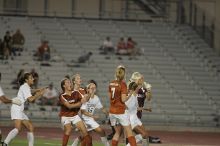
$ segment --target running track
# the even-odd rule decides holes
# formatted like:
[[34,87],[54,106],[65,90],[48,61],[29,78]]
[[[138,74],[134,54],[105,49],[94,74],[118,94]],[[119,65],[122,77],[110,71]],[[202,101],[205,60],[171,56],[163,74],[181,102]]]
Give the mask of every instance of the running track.
[[[167,131],[150,131],[150,135],[160,137],[162,141],[162,144],[150,144],[153,146],[220,146],[220,132],[199,132],[183,131],[179,132]],[[50,139],[62,139],[62,129],[58,127],[56,128],[50,128],[36,127],[35,130],[35,137],[37,138]],[[12,128],[13,127],[3,127],[1,126],[2,133],[4,138]],[[26,138],[26,133],[24,129],[19,135],[19,137],[21,137]],[[99,137],[94,132],[93,137],[94,141],[95,139],[99,141]],[[78,136],[77,132],[73,132],[73,137]],[[110,131],[106,130],[109,135]]]

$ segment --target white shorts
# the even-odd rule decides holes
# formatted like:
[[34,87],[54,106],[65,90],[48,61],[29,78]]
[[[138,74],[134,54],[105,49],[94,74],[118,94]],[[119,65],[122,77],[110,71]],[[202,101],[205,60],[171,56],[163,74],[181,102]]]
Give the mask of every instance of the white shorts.
[[93,130],[99,127],[100,125],[92,118],[90,119],[83,119],[84,122],[86,126],[88,132],[89,131]]
[[129,117],[132,129],[133,129],[137,126],[141,126],[142,124],[142,123],[139,118],[138,118],[136,114],[131,114],[133,115],[129,115]]
[[61,124],[63,129],[64,125],[71,123],[71,125],[74,125],[79,122],[82,121],[80,117],[77,115],[73,116],[75,117],[68,117],[62,116],[61,119]]
[[123,113],[125,114],[109,114],[109,118],[111,123],[111,126],[116,126],[118,123],[122,125],[123,126],[129,126],[130,124],[129,117],[127,113]]
[[11,118],[12,120],[16,119],[23,120],[29,120],[28,116],[27,116],[21,108],[17,108],[17,105],[12,105],[11,108]]

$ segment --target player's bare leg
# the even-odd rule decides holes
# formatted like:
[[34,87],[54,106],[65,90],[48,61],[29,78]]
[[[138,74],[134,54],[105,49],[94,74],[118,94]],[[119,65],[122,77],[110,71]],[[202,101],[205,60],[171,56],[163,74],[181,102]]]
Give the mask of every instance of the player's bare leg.
[[80,132],[83,137],[82,136],[81,146],[92,146],[92,139],[90,135],[89,135],[85,126],[83,122],[81,121],[80,121],[76,123],[76,127],[78,128]]
[[122,128],[120,125],[116,125],[118,126],[114,126],[115,132],[115,133],[112,139],[112,146],[117,146],[118,144],[119,139],[121,134]]
[[70,135],[72,131],[72,126],[69,122],[69,124],[64,125],[64,133],[63,137],[62,146],[67,146],[67,145],[69,138]]
[[[146,131],[144,126],[142,124],[141,126],[139,125],[137,126],[132,130],[138,135],[135,135],[136,143],[137,143],[141,141],[142,141],[142,146],[149,146],[149,133]],[[130,146],[129,142],[126,146]]]
[[123,126],[127,139],[128,137],[128,142],[129,142],[131,146],[137,146],[135,138],[134,138],[131,126],[130,125],[128,126]]
[[100,135],[102,143],[106,146],[109,146],[109,143],[106,137],[105,131],[100,127],[97,128],[93,130],[98,133]]

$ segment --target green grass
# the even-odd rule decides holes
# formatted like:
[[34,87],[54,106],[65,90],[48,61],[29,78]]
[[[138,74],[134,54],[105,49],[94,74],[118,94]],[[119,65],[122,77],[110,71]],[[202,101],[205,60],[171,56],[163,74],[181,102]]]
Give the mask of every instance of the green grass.
[[[59,140],[47,140],[38,138],[36,139],[35,140],[34,146],[61,146],[61,141]],[[24,139],[16,138],[10,143],[10,146],[26,146],[28,145],[27,140],[28,139]],[[93,146],[102,146],[105,144],[101,144],[103,143],[97,141],[93,141]],[[68,146],[71,146],[72,142],[73,141],[69,141]],[[120,146],[122,146],[121,144]],[[111,143],[110,144],[111,146]]]

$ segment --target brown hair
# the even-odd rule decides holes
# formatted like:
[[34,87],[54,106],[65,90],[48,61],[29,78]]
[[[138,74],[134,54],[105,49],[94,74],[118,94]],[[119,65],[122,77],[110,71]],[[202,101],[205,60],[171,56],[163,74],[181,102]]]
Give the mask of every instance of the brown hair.
[[24,84],[26,81],[27,78],[28,80],[29,76],[33,75],[31,73],[27,72],[28,73],[24,73],[23,77],[22,75],[21,78],[19,80],[19,84],[20,86]]
[[63,86],[64,86],[66,80],[70,80],[67,78],[65,78],[61,80],[61,88],[64,93],[65,91],[65,90]]

